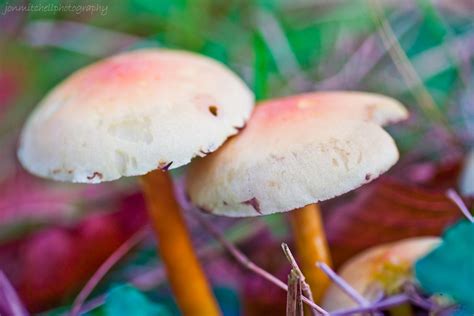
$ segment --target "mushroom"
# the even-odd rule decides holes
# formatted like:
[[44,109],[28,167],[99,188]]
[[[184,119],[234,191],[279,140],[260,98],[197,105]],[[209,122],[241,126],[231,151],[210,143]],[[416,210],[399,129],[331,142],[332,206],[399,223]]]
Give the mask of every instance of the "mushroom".
[[[391,243],[375,246],[364,251],[351,259],[341,267],[339,275],[343,279],[369,302],[373,302],[379,299],[383,296],[396,294],[401,291],[404,284],[409,281],[413,281],[412,270],[413,264],[421,257],[425,255],[439,244],[440,239],[436,237],[415,237]],[[328,289],[323,299],[322,304],[325,309],[331,312],[333,311],[352,308],[358,305],[336,285],[332,284]]]
[[216,315],[220,313],[192,247],[191,241],[174,195],[172,180],[166,171],[185,165],[196,156],[203,156],[217,149],[228,137],[237,133],[251,113],[254,103],[253,94],[237,76],[214,60],[188,52],[168,50],[144,49],[120,54],[95,63],[76,72],[50,92],[28,119],[21,135],[18,157],[24,167],[33,174],[56,180],[80,183],[97,183],[114,180],[127,176],[139,176],[147,203],[152,224],[171,286],[183,315]]
[[214,214],[237,217],[265,215],[273,213],[291,211],[290,218],[296,246],[305,275],[316,299],[320,298],[328,283],[328,278],[314,265],[319,261],[331,264],[319,208],[315,202],[329,199],[354,189],[374,179],[391,167],[398,160],[398,151],[392,138],[378,125],[403,119],[408,115],[402,105],[393,99],[373,94],[354,92],[324,92],[299,95],[264,102],[257,107],[243,131],[223,145],[219,150],[205,158],[191,163],[187,178],[187,191],[191,201],[201,209]]

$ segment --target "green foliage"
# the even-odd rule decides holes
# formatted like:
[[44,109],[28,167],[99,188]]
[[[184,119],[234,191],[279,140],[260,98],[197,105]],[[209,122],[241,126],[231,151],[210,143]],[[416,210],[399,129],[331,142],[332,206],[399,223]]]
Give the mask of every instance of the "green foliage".
[[429,51],[439,50],[445,53],[447,63],[446,67],[439,72],[432,73],[430,77],[424,79],[424,83],[431,93],[438,104],[440,108],[444,108],[449,96],[455,87],[459,76],[456,61],[449,49],[450,49],[446,43],[455,35],[451,29],[446,23],[435,6],[431,1],[423,0],[418,0],[419,6],[422,15],[421,20],[417,28],[417,35],[415,40],[411,46],[407,49],[407,55],[414,58],[421,56]]
[[257,100],[263,99],[267,97],[268,93],[267,94],[269,76],[271,68],[274,68],[274,64],[272,60],[271,54],[266,45],[263,39],[259,33],[255,33],[253,41],[254,53],[254,76],[253,80],[254,84],[253,89]]
[[224,316],[238,316],[242,314],[241,307],[241,303],[238,296],[237,292],[233,289],[226,287],[217,287],[213,289],[213,290],[217,300],[218,300],[219,304]]
[[114,288],[107,293],[105,303],[98,308],[86,314],[88,316],[114,316],[118,315],[137,316],[171,316],[171,314],[165,307],[150,300],[142,293],[131,285],[121,285]]
[[466,309],[460,308],[461,309],[456,309],[453,314],[453,316],[472,316],[472,313],[468,312]]
[[276,213],[278,214],[273,214],[262,217],[262,219],[266,224],[275,238],[286,238],[284,237],[288,235],[288,225],[285,219],[285,215],[284,215],[280,213]]
[[474,283],[474,253],[473,249],[474,241],[474,224],[464,221],[448,229],[445,233],[441,245],[425,256],[417,261],[415,265],[415,274],[423,290],[430,294],[438,294],[445,295],[453,299],[471,313],[474,313],[474,296],[472,291],[472,287]]

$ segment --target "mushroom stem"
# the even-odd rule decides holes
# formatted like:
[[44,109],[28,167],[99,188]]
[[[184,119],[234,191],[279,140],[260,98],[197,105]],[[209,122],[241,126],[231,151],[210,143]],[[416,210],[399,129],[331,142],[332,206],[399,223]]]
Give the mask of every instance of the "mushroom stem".
[[324,272],[317,268],[316,263],[320,261],[325,263],[331,267],[331,259],[322,222],[320,207],[316,204],[311,204],[304,207],[291,211],[289,216],[292,227],[296,248],[303,272],[314,296],[315,302],[319,302],[329,284],[329,279]]
[[221,315],[220,310],[206,279],[193,248],[180,208],[175,198],[172,180],[167,172],[156,170],[141,177],[141,182],[153,228],[157,241],[160,255],[166,269],[168,278],[173,292],[183,315]]

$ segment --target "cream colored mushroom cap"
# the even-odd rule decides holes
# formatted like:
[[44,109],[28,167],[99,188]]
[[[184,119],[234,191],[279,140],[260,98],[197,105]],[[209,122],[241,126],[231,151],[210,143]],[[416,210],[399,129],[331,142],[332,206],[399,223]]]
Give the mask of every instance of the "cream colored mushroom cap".
[[228,137],[238,132],[249,116],[254,105],[254,95],[237,76],[221,64],[209,58],[188,52],[168,50],[146,49],[120,54],[103,60],[77,71],[49,93],[30,116],[22,132],[18,154],[20,161],[26,169],[37,175],[58,180],[85,183],[94,183],[117,179],[123,176],[142,175],[158,168],[174,168],[187,164],[194,156],[202,156],[217,149]]
[[407,119],[409,114],[406,108],[397,100],[386,96],[373,93],[354,91],[330,91],[326,92],[318,92],[308,93],[271,100],[263,103],[272,103],[275,112],[283,108],[292,107],[297,108],[297,113],[304,116],[311,115],[317,116],[332,117],[340,119],[345,118],[359,120],[370,121],[381,125],[385,125],[398,122]]
[[[318,99],[324,104],[314,103],[314,108],[299,105],[305,100],[300,96],[265,102],[257,106],[245,129],[238,135],[229,140],[222,148],[205,158],[192,163],[188,171],[187,182],[187,192],[192,202],[203,210],[216,214],[230,216],[253,216],[288,211],[313,203],[331,198],[354,189],[374,179],[387,170],[398,160],[398,151],[392,138],[378,125],[370,121],[374,112],[361,105],[352,107],[348,102],[345,112],[337,102],[340,97],[350,103],[349,93],[343,93],[342,97],[332,93],[324,93],[320,96],[316,94],[309,95],[313,101]],[[354,93],[355,104],[365,104],[357,101],[359,96],[365,99],[371,99],[362,94]],[[330,99],[336,104],[334,111],[330,110]],[[386,117],[382,121],[386,122],[390,116],[383,114],[376,117]]]
[[[436,237],[417,237],[402,240],[397,242],[380,245],[367,249],[344,264],[340,270],[339,275],[370,302],[378,298],[379,293],[384,290],[385,283],[390,283],[390,286],[401,286],[403,282],[412,279],[411,268],[415,261],[426,254],[439,244],[440,239]],[[332,284],[328,289],[322,301],[322,306],[330,312],[342,309],[357,307],[357,304],[350,298],[336,285]]]

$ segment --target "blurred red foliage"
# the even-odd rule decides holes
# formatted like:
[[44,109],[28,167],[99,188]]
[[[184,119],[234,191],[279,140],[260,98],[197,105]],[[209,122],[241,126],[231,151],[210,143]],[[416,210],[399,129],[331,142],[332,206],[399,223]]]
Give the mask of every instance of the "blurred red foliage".
[[371,246],[414,236],[440,235],[446,227],[452,224],[463,215],[457,208],[446,196],[445,191],[449,188],[456,187],[456,183],[460,169],[460,161],[455,161],[441,164],[429,163],[413,164],[395,177],[383,177],[372,183],[357,190],[355,196],[352,200],[335,207],[328,215],[326,228],[335,266],[339,266],[350,257]]
[[147,220],[142,197],[139,193],[131,193],[124,196],[122,195],[115,196],[115,207],[104,212],[95,213],[74,224],[66,225],[58,225],[40,230],[21,239],[10,241],[0,246],[0,267],[8,276],[18,291],[19,295],[31,312],[42,311],[56,306],[76,293],[107,257],[136,231],[145,224]]

